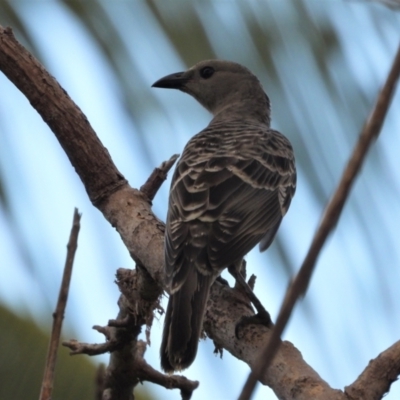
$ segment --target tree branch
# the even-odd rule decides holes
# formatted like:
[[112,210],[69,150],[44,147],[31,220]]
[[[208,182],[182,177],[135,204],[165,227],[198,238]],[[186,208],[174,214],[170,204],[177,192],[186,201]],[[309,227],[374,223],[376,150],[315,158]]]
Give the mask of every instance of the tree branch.
[[110,362],[104,375],[102,384],[103,392],[103,399],[133,399],[132,395],[134,386],[143,381],[148,381],[161,385],[168,389],[180,388],[182,400],[190,399],[192,393],[198,386],[198,382],[189,380],[182,376],[168,376],[157,371],[148,364],[144,358],[146,343],[138,339],[142,324],[151,325],[154,306],[158,299],[158,295],[154,298],[147,300],[143,300],[138,291],[138,272],[126,269],[119,269],[117,273],[117,282],[122,294],[119,300],[120,311],[116,320],[111,320],[107,327],[93,327],[105,335],[107,340],[104,344],[90,344],[82,343],[72,340],[63,344],[73,350],[71,354],[85,354],[92,355],[111,352]]
[[[127,183],[123,176],[114,165],[107,150],[102,144],[91,127],[85,115],[71,99],[66,92],[58,83],[44,68],[14,37],[10,28],[0,28],[1,36],[1,70],[27,98],[51,129],[57,138],[84,185],[93,204],[95,205],[108,198],[110,194]],[[88,134],[83,136],[83,131]]]
[[389,348],[380,354],[377,358],[373,359],[353,384],[345,388],[345,392],[348,396],[350,400],[359,399],[379,400],[388,392],[392,383],[397,380],[397,378],[400,374],[400,341],[398,341]]
[[168,161],[163,162],[159,168],[155,168],[154,170],[144,185],[141,186],[140,191],[148,197],[149,201],[153,201],[154,198],[158,190],[167,177],[169,171],[179,156],[178,154],[174,154]]
[[[247,325],[239,331],[239,339],[235,334],[236,324],[241,320],[242,316],[250,316],[254,314],[240,289],[236,290],[217,282],[212,287],[204,324],[205,330],[218,348],[224,348],[237,358],[245,362],[253,369],[261,351],[270,338],[272,330],[260,325]],[[304,360],[300,352],[289,341],[282,341],[272,364],[267,373],[260,378],[260,382],[272,388],[279,399],[308,400],[313,399],[336,400],[344,400],[345,398],[342,392],[331,388]]]
[[[96,136],[84,115],[55,80],[34,57],[16,41],[10,29],[0,28],[0,68],[13,83],[21,90],[52,129],[81,179],[92,202],[119,233],[131,256],[136,261],[139,298],[130,296],[125,290],[131,286],[119,285],[122,294],[120,300],[120,315],[106,327],[97,329],[106,335],[107,341],[113,341],[113,335],[124,335],[128,325],[133,324],[135,332],[130,334],[130,340],[117,339],[118,344],[111,355],[104,382],[106,388],[122,389],[127,399],[139,375],[132,376],[133,359],[141,350],[137,337],[141,324],[147,324],[145,315],[140,315],[141,321],[137,321],[137,301],[150,301],[160,295],[164,286],[163,257],[164,224],[152,212],[148,195],[130,187],[113,163],[107,151]],[[235,334],[236,324],[243,315],[251,316],[255,314],[239,291],[216,282],[212,288],[204,325],[206,334],[215,341],[218,348],[225,348],[252,368],[260,351],[270,336],[271,331],[259,325],[250,325],[242,330],[240,341]],[[283,342],[267,373],[261,376],[260,381],[271,386],[279,398],[298,399],[322,398],[332,400],[345,398],[342,392],[332,390],[302,358],[299,352],[288,342]],[[186,395],[185,389],[181,389],[182,395]],[[87,353],[87,348],[78,350]],[[314,396],[317,390],[321,397]],[[122,382],[124,377],[128,377],[128,381]],[[158,306],[155,300],[153,308]],[[125,360],[125,354],[131,355]]]
[[73,224],[71,229],[69,241],[67,245],[67,253],[62,280],[55,312],[53,315],[53,323],[49,346],[43,378],[39,400],[47,400],[52,398],[53,385],[54,383],[55,368],[57,357],[57,352],[59,345],[63,320],[68,297],[73,264],[77,247],[78,238],[80,227],[80,221],[81,215],[79,214],[77,209],[74,210]]
[[272,360],[279,346],[280,338],[284,330],[298,299],[305,294],[315,267],[317,259],[325,242],[337,223],[356,177],[360,170],[369,148],[375,138],[379,135],[400,75],[400,45],[384,86],[378,96],[377,101],[371,115],[366,122],[336,190],[324,211],[322,219],[303,263],[297,275],[287,291],[271,337],[267,345],[260,355],[254,369],[250,374],[240,395],[238,400],[249,400],[258,380],[264,374]]

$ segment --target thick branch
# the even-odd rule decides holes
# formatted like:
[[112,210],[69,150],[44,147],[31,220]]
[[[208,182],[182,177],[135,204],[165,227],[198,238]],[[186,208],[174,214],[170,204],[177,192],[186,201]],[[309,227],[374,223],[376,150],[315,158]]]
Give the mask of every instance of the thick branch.
[[2,71],[26,97],[52,130],[82,181],[94,206],[108,198],[110,194],[127,183],[112,161],[107,150],[102,144],[91,127],[86,117],[61,86],[27,50],[15,40],[10,28],[0,28],[0,67]]
[[279,313],[274,331],[267,345],[261,353],[254,369],[250,374],[239,398],[241,400],[249,400],[259,378],[265,373],[277,350],[281,336],[297,301],[306,291],[316,264],[317,259],[325,242],[337,223],[354,182],[366,157],[369,148],[379,134],[384,121],[400,75],[400,47],[399,45],[393,64],[383,87],[378,96],[375,106],[365,124],[335,192],[329,202],[325,210],[321,221],[307,254],[297,275],[288,289]]
[[[147,196],[137,190],[130,187],[114,165],[108,153],[96,136],[84,115],[44,67],[15,40],[10,29],[0,28],[0,68],[15,85],[22,91],[52,129],[81,179],[92,202],[118,232],[133,258],[139,266],[138,271],[143,268],[146,272],[142,276],[151,295],[161,293],[163,285],[163,250],[164,224],[154,216]],[[250,326],[243,331],[239,341],[235,335],[235,327],[241,316],[254,314],[252,310],[235,289],[216,283],[212,289],[205,321],[205,331],[214,340],[218,347],[224,348],[251,366],[271,333],[261,326]],[[339,399],[340,392],[334,391],[306,364],[297,350],[287,342],[283,342],[268,372],[262,375],[260,380],[273,388],[280,398],[291,399],[303,399],[318,398],[317,393],[325,399]],[[108,372],[124,370],[127,366],[122,358],[123,352],[118,350],[112,353]],[[105,377],[106,385],[112,385],[114,374]],[[75,349],[82,352],[101,350],[97,348]],[[108,341],[113,342],[112,335],[105,328]],[[130,389],[129,384],[123,388],[127,394]],[[126,322],[124,313],[118,320]]]
[[[232,290],[227,286],[216,282],[211,289],[211,297],[209,301],[204,326],[207,333],[214,341],[217,347],[223,347],[236,357],[247,363],[252,369],[260,353],[271,336],[272,330],[259,325],[249,325],[239,331],[238,339],[235,334],[235,329],[242,316],[251,316],[253,313],[240,290]],[[313,399],[336,400],[342,400],[346,399],[341,391],[334,390],[303,360],[301,353],[289,342],[285,341],[280,344],[279,350],[268,372],[261,377],[260,382],[271,387],[279,399],[308,400]]]
[[377,358],[373,359],[353,384],[345,388],[345,392],[348,396],[350,400],[360,399],[379,400],[388,392],[392,383],[397,380],[397,378],[400,374],[400,341],[398,341],[389,348],[380,354]]

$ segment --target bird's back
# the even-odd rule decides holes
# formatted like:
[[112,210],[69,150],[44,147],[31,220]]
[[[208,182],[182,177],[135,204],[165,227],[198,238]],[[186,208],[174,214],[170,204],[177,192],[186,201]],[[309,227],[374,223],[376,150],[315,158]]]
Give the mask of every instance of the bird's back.
[[174,174],[171,187],[166,236],[166,272],[172,281],[173,287],[179,287],[186,274],[184,263],[193,263],[201,273],[218,276],[223,269],[240,259],[265,237],[264,250],[270,244],[294,194],[296,177],[293,152],[289,141],[280,133],[271,129],[264,124],[239,120],[224,122],[211,122],[209,126],[191,139],[186,146]]

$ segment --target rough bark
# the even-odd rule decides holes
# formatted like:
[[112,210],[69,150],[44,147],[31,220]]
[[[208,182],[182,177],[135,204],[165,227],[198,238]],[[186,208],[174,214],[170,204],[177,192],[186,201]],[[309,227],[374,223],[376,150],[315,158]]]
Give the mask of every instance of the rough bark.
[[397,342],[380,354],[374,359],[370,361],[368,365],[352,385],[350,385],[345,388],[345,392],[350,400],[354,400],[358,399],[379,400],[389,391],[392,383],[397,380],[400,372],[400,341]]
[[[0,28],[0,69],[28,99],[33,106],[53,131],[83,183],[91,201],[118,232],[136,263],[147,271],[152,279],[149,287],[153,292],[151,297],[161,292],[163,287],[163,244],[164,224],[152,213],[150,200],[142,192],[129,186],[127,181],[114,165],[108,152],[101,143],[84,115],[57,82],[33,56],[16,41],[10,29]],[[212,289],[204,325],[206,334],[213,339],[218,347],[226,349],[251,367],[271,332],[259,325],[250,325],[239,332],[239,340],[235,335],[236,324],[243,315],[253,315],[253,312],[237,290],[217,282]],[[345,393],[332,389],[303,359],[299,351],[289,342],[283,342],[269,370],[262,377],[261,382],[270,386],[280,399],[319,399],[332,400],[349,398]],[[351,399],[363,399],[357,396],[354,388]],[[361,384],[368,385],[368,381]]]

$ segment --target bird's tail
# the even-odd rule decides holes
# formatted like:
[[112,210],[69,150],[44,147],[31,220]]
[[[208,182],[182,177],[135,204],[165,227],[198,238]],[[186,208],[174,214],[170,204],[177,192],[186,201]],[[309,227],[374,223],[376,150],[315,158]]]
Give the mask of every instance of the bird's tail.
[[164,371],[171,372],[184,369],[190,366],[194,360],[197,352],[198,342],[201,334],[202,326],[210,288],[214,280],[212,275],[202,275],[193,267],[189,267],[191,268],[184,283],[178,291],[170,295],[165,318],[163,335],[160,353],[161,359],[161,366]]

